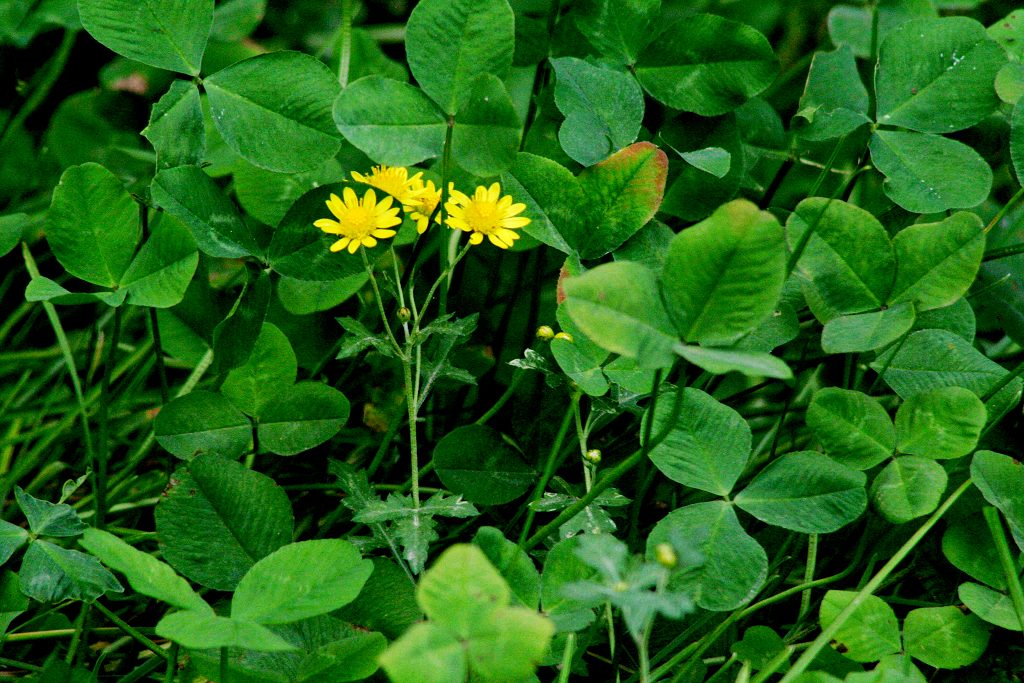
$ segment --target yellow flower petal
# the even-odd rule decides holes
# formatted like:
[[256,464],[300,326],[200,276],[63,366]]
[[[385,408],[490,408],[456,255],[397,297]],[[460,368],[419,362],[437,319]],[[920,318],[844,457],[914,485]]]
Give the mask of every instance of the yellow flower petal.
[[343,250],[351,241],[349,237],[344,237],[332,244],[329,248],[331,252],[337,252]]

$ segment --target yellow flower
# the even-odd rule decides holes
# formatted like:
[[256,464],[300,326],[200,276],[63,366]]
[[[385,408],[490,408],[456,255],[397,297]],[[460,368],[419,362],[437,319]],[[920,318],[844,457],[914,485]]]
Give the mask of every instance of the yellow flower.
[[531,222],[529,218],[518,216],[526,207],[525,203],[514,203],[510,195],[502,196],[499,183],[494,183],[488,188],[479,185],[472,197],[456,190],[451,191],[451,199],[445,206],[448,216],[447,222],[450,227],[472,233],[470,237],[470,244],[480,244],[485,235],[491,243],[501,248],[506,249],[521,236],[513,230],[522,228]]
[[[420,180],[417,187],[423,191],[416,199],[411,207],[407,207],[410,217],[417,222],[417,233],[422,234],[427,230],[430,217],[434,212],[441,199],[441,190],[435,186],[432,180],[427,180],[425,186]],[[440,211],[433,220],[436,224],[441,224]],[[451,183],[449,190],[450,194],[453,188]]]
[[351,172],[352,177],[357,181],[379,189],[394,197],[403,207],[406,211],[410,211],[416,203],[417,199],[425,192],[421,178],[423,172],[418,172],[410,178],[406,167],[391,167],[383,165],[373,167],[370,174],[365,175],[355,171]]
[[400,224],[399,209],[392,206],[392,197],[388,196],[378,203],[374,191],[369,188],[361,200],[351,188],[346,187],[343,191],[344,202],[333,192],[325,205],[338,220],[326,219],[318,219],[313,223],[316,227],[329,234],[341,235],[343,237],[330,246],[330,251],[337,252],[347,248],[350,253],[354,254],[360,246],[373,247],[377,245],[377,238],[390,238],[395,236],[396,232],[390,228]]

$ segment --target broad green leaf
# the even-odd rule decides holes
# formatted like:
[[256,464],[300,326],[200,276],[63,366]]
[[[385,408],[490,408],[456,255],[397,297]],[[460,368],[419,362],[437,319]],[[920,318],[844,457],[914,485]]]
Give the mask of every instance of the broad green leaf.
[[0,519],[0,565],[6,563],[15,552],[24,545],[29,538],[29,532],[21,527],[6,521]]
[[7,633],[9,627],[13,620],[28,609],[30,603],[29,598],[22,593],[20,587],[20,582],[18,574],[9,570],[3,570],[0,574],[0,633]]
[[253,32],[263,19],[266,11],[267,0],[222,0],[215,9],[211,37],[220,41],[237,41],[246,38]]
[[184,165],[201,165],[205,156],[206,149],[205,126],[199,91],[195,83],[183,80],[174,80],[169,89],[153,106],[148,125],[142,132],[156,150],[158,170]]
[[741,662],[748,664],[755,670],[765,669],[775,657],[781,655],[787,648],[786,642],[771,628],[759,625],[747,628],[744,632],[741,640],[730,645],[730,651],[738,657]]
[[471,502],[484,505],[494,505],[508,503],[525,493],[535,479],[535,473],[523,460],[519,452],[505,441],[498,431],[483,425],[466,425],[452,430],[439,441],[434,449],[433,460],[438,476],[446,488],[455,494],[462,495]]
[[970,469],[972,480],[987,501],[1000,510],[1006,518],[1018,546],[1024,547],[1024,470],[1018,461],[1008,456],[987,450],[979,450],[973,457]]
[[116,287],[128,267],[141,234],[137,206],[119,179],[104,167],[94,163],[87,163],[66,169],[54,190],[46,224],[46,237],[53,254],[68,273],[89,283],[105,287]]
[[122,277],[120,286],[127,290],[127,304],[157,308],[168,308],[181,302],[200,261],[195,240],[187,228],[178,221],[168,215],[156,225]]
[[584,628],[594,620],[593,609],[568,595],[563,591],[564,587],[572,583],[589,580],[599,576],[597,569],[585,563],[576,552],[579,547],[580,536],[574,536],[556,543],[545,557],[543,572],[541,578],[541,601],[543,611],[554,621],[558,632],[578,631]]
[[[833,7],[828,13],[827,22],[829,35],[833,43],[838,46],[849,46],[857,57],[868,58],[872,56],[873,7],[842,4]],[[880,44],[890,32],[906,22],[914,19],[938,17],[938,13],[932,0],[879,0],[876,4],[878,17],[877,30],[877,40]]]
[[649,42],[661,9],[661,0],[581,0],[573,4],[572,13],[575,25],[595,50],[603,57],[628,65],[634,64],[639,53]]
[[912,329],[916,316],[914,304],[909,301],[879,311],[842,316],[829,320],[824,327],[821,339],[822,349],[829,354],[862,352],[878,349],[888,345],[906,334]]
[[560,164],[544,157],[522,152],[517,155],[513,166],[501,176],[501,184],[505,191],[528,207],[522,214],[530,217],[531,223],[523,228],[528,235],[566,254],[572,254],[576,248],[575,239],[571,247],[567,240],[584,231],[587,226],[585,207],[587,200],[578,182],[569,170]]
[[898,450],[905,453],[936,459],[958,458],[971,452],[977,444],[987,419],[985,406],[975,393],[966,388],[955,386],[947,386],[915,393],[908,397],[897,411],[895,422]]
[[672,241],[661,277],[668,312],[681,336],[687,340],[708,344],[728,344],[753,329],[774,310],[780,296],[785,276],[785,250],[781,226],[773,216],[744,200],[736,200],[720,208],[706,220],[679,233]]
[[332,193],[341,196],[344,185],[339,183],[318,187],[308,192],[292,205],[274,232],[268,251],[268,256],[272,269],[282,275],[306,281],[330,281],[365,272],[361,258],[346,252],[332,253],[328,248],[337,238],[312,227],[315,220],[332,216],[325,204]]
[[512,63],[514,40],[514,15],[506,0],[421,0],[410,15],[406,28],[406,52],[410,70],[424,91],[449,115],[455,114],[468,100],[476,78],[484,73],[504,78]]
[[264,323],[248,360],[245,364],[230,371],[221,386],[221,393],[225,396],[240,410],[250,416],[259,416],[266,405],[294,384],[297,373],[297,360],[288,338],[275,326],[269,323]]
[[282,390],[264,405],[257,427],[260,448],[281,455],[294,455],[310,449],[330,439],[343,427],[349,416],[350,404],[344,395],[335,388],[317,381],[306,381]]
[[189,610],[212,615],[213,611],[209,604],[194,591],[184,579],[177,575],[171,567],[149,554],[136,549],[116,536],[105,531],[88,527],[80,541],[81,545],[108,566],[125,575],[132,588],[139,593],[160,600],[180,609]]
[[672,589],[689,591],[698,606],[711,611],[720,612],[730,611],[747,603],[758,593],[765,581],[768,569],[767,555],[761,545],[742,528],[732,505],[724,501],[714,501],[685,506],[670,512],[653,528],[647,540],[647,557],[653,560],[658,543],[671,542],[673,537],[685,538],[703,557],[703,563],[694,569],[677,575],[669,584]]
[[[670,479],[685,486],[724,496],[728,495],[746,466],[751,450],[751,431],[747,423],[737,412],[700,390],[687,387],[684,391],[679,417],[666,438],[650,451],[649,456],[659,470]],[[668,391],[659,399],[654,415],[653,434],[659,434],[668,426],[667,422],[673,412],[675,400],[674,391]]]
[[766,523],[802,533],[830,533],[857,519],[866,510],[867,500],[865,489],[866,477],[863,473],[841,464],[820,453],[804,451],[786,454],[778,458],[761,471],[748,486],[734,498],[737,506]]
[[411,165],[441,155],[446,132],[445,117],[437,107],[418,87],[380,76],[370,75],[355,81],[339,93],[333,105],[333,119],[338,129],[346,139],[376,162],[398,166]]
[[57,504],[36,498],[27,493],[19,486],[15,486],[15,498],[17,503],[27,520],[32,533],[38,535],[56,537],[72,537],[80,535],[87,527],[81,520],[75,510],[69,505],[62,503]]
[[261,271],[256,277],[255,281],[246,283],[233,307],[225,319],[218,323],[213,332],[213,341],[214,357],[218,368],[222,373],[240,366],[248,361],[261,330],[268,311],[271,297],[271,281],[268,273]]
[[893,425],[884,408],[873,398],[861,392],[836,388],[825,388],[815,393],[806,411],[806,421],[813,434],[833,459],[859,470],[870,469],[892,456],[895,446],[895,433]]
[[929,133],[947,133],[970,127],[989,115],[999,104],[993,85],[996,74],[1007,58],[1001,47],[987,36],[984,27],[974,20],[964,16],[910,21],[894,30],[881,42],[875,78],[877,97],[877,120],[879,124],[893,125]]
[[258,624],[191,610],[187,610],[166,615],[156,626],[157,635],[171,640],[187,648],[196,650],[233,647],[260,652],[287,652],[298,648],[265,627]]
[[1010,56],[1011,60],[1024,58],[1024,43],[1021,39],[1024,35],[1024,10],[1017,9],[1012,11],[1004,17],[990,25],[987,29],[988,36],[1002,46]]
[[580,331],[579,336],[571,332],[574,341],[557,338],[551,341],[550,348],[555,359],[562,371],[585,393],[591,396],[601,396],[608,392],[609,385],[600,364],[609,357],[607,351],[597,347],[599,353],[593,355],[586,353],[576,341],[586,338]]
[[598,258],[614,250],[635,234],[654,217],[662,201],[668,166],[667,155],[650,142],[638,142],[617,151],[602,161],[583,170],[577,179],[586,198],[586,206],[576,208],[583,213],[584,222],[569,225],[578,228],[579,232],[562,232],[568,243],[577,250],[582,259]]
[[373,570],[356,599],[333,615],[345,621],[381,632],[393,641],[424,617],[415,600],[415,587],[410,581],[407,573],[392,560],[380,557],[371,558],[373,565]]
[[903,630],[905,650],[907,654],[930,666],[942,669],[957,669],[973,663],[979,659],[987,647],[989,639],[989,627],[975,615],[964,615],[957,606],[912,609],[905,618]]
[[974,207],[986,199],[992,184],[992,169],[975,150],[960,142],[928,133],[876,130],[872,135],[870,146],[871,157],[874,164],[886,177],[883,188],[887,196],[903,208],[915,213],[934,213],[951,209]]
[[[756,328],[736,342],[731,348],[737,351],[763,352],[767,353],[797,337],[799,333],[799,321],[793,307],[784,301],[780,301],[777,308]],[[787,378],[793,375],[788,369],[780,378]],[[782,363],[781,359],[774,359]]]
[[852,50],[847,46],[841,46],[831,52],[816,52],[813,57],[806,85],[793,121],[793,126],[799,136],[813,141],[834,139],[848,135],[861,126],[870,122],[867,116],[869,102],[868,93],[861,80]]
[[476,626],[474,632],[467,645],[467,653],[471,670],[482,680],[497,681],[513,681],[528,680],[547,653],[554,627],[550,620],[533,610],[519,607],[504,607],[486,616]]
[[930,459],[913,455],[897,457],[877,474],[870,488],[870,496],[873,503],[880,513],[892,524],[901,524],[931,513],[938,507],[947,486],[948,478],[945,470],[940,464]]
[[[891,607],[877,596],[869,595],[846,620],[833,637],[845,656],[857,662],[874,662],[887,655],[899,652],[901,648],[900,631],[896,616]],[[834,622],[839,613],[847,607],[858,593],[852,591],[829,590],[825,595],[819,610],[819,620],[824,629]]]
[[522,125],[502,81],[492,74],[483,74],[476,79],[465,103],[455,116],[455,124],[452,134],[452,157],[458,166],[477,176],[485,177],[498,175],[512,166],[516,157],[522,131]]
[[746,154],[736,116],[730,113],[720,117],[708,118],[681,112],[658,130],[658,140],[667,148],[681,157],[685,162],[666,191],[661,211],[688,221],[701,220],[709,215],[721,205],[734,197],[744,177]]
[[254,165],[273,171],[294,172],[314,169],[336,154],[340,146],[340,139],[330,111],[340,88],[336,77],[322,62],[307,54],[289,51],[281,51],[259,55],[236,63],[204,79],[214,123],[227,145],[238,154]]
[[198,77],[213,19],[214,0],[163,0],[159,2],[126,0],[79,0],[78,7],[83,27],[99,42],[121,55],[147,65]]
[[973,308],[966,298],[961,298],[949,306],[922,312],[918,312],[913,331],[928,329],[942,329],[953,333],[970,342],[974,341],[976,330],[976,318]]
[[[905,399],[921,391],[938,387],[957,386],[969,389],[976,394],[982,395],[1006,376],[1008,370],[986,357],[962,337],[944,330],[930,329],[912,333],[894,354],[891,350],[872,363],[872,368],[879,372],[887,366],[883,378],[896,393]],[[994,397],[986,405],[990,416],[1001,414],[1002,410],[1020,394],[1023,382],[1019,379],[1015,379]]]
[[229,258],[258,254],[260,249],[234,204],[226,197],[210,176],[197,166],[181,166],[162,170],[154,177],[151,189],[154,201],[167,212],[188,226],[200,250],[211,256]]
[[785,361],[768,353],[745,350],[741,348],[731,349],[722,349],[676,344],[674,348],[679,355],[691,363],[713,374],[724,374],[730,372],[738,372],[749,377],[768,377],[786,380],[792,379],[793,373]]
[[380,658],[380,664],[387,673],[390,679],[396,683],[447,683],[466,680],[467,674],[467,666],[463,643],[451,632],[433,623],[419,623],[414,625],[392,644]]
[[802,200],[787,220],[786,229],[790,250],[795,249],[810,227],[816,225],[795,267],[803,278],[803,288],[816,317],[825,322],[839,315],[877,310],[887,300],[896,270],[895,255],[886,230],[871,213],[846,202],[815,197]]
[[21,213],[17,213],[0,216],[0,256],[4,256],[16,247],[20,240],[25,229],[30,224],[31,220],[27,214]]
[[1011,62],[1003,65],[996,76],[995,85],[997,95],[1006,104],[1015,105],[1024,94],[1024,64],[1017,62]]
[[673,108],[708,116],[719,115],[733,110],[768,87],[778,73],[778,61],[767,39],[756,30],[744,24],[710,14],[695,14],[679,20],[660,33],[638,57],[635,72],[640,83],[656,99]]
[[239,582],[233,595],[231,614],[233,619],[264,624],[281,624],[297,621],[333,611],[351,602],[356,597],[372,571],[374,565],[368,560],[362,559],[357,548],[347,541],[339,539],[322,539],[292,543],[282,547],[258,561]]
[[975,213],[959,212],[938,223],[918,224],[909,226],[896,235],[893,241],[898,267],[888,302],[914,301],[919,311],[951,305],[965,294],[974,281],[983,258],[986,240],[981,219]]
[[1000,591],[1007,590],[1007,581],[1000,564],[999,555],[983,514],[979,511],[950,523],[943,535],[941,543],[944,556],[952,565],[972,578]]
[[563,304],[572,320],[594,341],[607,350],[635,359],[642,368],[669,367],[675,358],[672,350],[676,340],[668,315],[662,306],[655,275],[641,264],[621,261],[601,265],[577,277],[565,279],[563,286],[567,298]]
[[294,315],[306,315],[331,309],[354,296],[366,286],[368,278],[365,272],[332,281],[306,281],[283,276],[278,280],[277,297],[284,309]]
[[256,562],[291,541],[293,522],[291,507],[286,494],[273,480],[234,461],[213,455],[201,455],[173,473],[169,486],[155,512],[156,528],[165,560],[179,572],[201,585],[219,590],[233,590],[244,575]]
[[995,591],[990,588],[976,583],[967,582],[958,586],[958,597],[970,611],[988,623],[1013,631],[1020,631],[1024,630],[1015,610],[1012,600],[1009,595]]
[[473,543],[483,551],[491,563],[508,583],[514,600],[523,606],[536,609],[539,605],[541,584],[540,576],[529,555],[513,541],[507,539],[501,531],[495,527],[485,526],[479,529],[473,538]]
[[67,600],[80,600],[90,602],[107,593],[123,593],[123,588],[114,576],[95,558],[75,550],[68,550],[44,540],[36,539],[29,546],[24,556],[19,573],[21,589],[24,594],[35,600],[45,603],[55,603]]
[[127,296],[127,289],[108,291],[101,290],[89,293],[73,293],[54,281],[44,277],[32,277],[25,289],[25,300],[30,302],[41,301],[48,301],[55,304],[64,305],[77,305],[94,303],[98,301],[112,307],[117,307],[123,304]]
[[240,158],[236,158],[232,172],[234,191],[242,210],[269,226],[277,226],[290,208],[302,195],[314,188],[343,180],[344,174],[338,162],[334,159],[329,159],[318,169],[301,173],[278,173],[259,168]]
[[447,549],[421,578],[417,590],[417,600],[432,622],[445,628],[462,639],[471,638],[482,620],[510,603],[511,593],[506,582],[492,565],[479,547],[468,544],[457,544]]
[[559,141],[568,155],[583,166],[590,166],[604,159],[612,153],[632,143],[638,135],[644,112],[643,92],[633,77],[628,73],[597,66],[574,57],[560,57],[549,60],[557,77],[554,94],[556,104],[565,118],[559,129]]
[[187,460],[204,453],[211,453],[228,457],[238,457],[248,448],[252,437],[252,427],[248,419],[222,395],[205,391],[194,391],[173,400],[162,408],[154,421],[154,430],[157,442],[175,456]]

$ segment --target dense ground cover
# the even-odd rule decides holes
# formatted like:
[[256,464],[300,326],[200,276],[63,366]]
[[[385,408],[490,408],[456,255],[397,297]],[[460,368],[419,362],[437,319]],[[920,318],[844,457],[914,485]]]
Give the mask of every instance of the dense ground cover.
[[784,681],[1020,680],[1023,624],[1024,471],[1019,467],[1024,356],[1024,190],[1024,12],[1001,0],[881,0],[860,4],[735,0],[426,0],[407,2],[212,0],[0,1],[0,446],[0,673],[43,681]]

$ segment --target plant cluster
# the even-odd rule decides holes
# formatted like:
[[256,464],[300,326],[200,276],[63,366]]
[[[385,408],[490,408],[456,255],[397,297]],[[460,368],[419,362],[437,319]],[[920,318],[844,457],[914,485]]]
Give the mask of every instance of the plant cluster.
[[18,85],[0,104],[0,546],[0,673],[43,681],[512,683],[541,680],[831,682],[1017,681],[1024,666],[1024,481],[1021,402],[1024,391],[1024,12],[1001,0],[810,0],[420,0],[416,3],[237,0],[0,0],[0,61]]

